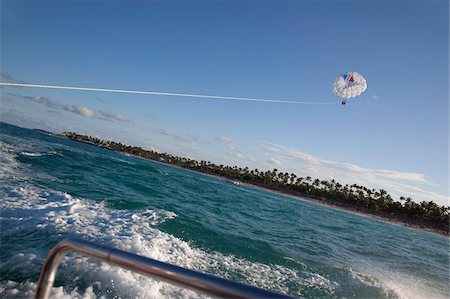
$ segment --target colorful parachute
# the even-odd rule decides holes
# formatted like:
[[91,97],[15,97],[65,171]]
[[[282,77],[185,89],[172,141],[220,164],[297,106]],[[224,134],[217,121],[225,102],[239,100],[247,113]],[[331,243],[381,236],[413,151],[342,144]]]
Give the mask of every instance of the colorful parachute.
[[350,72],[345,72],[339,75],[335,81],[333,87],[333,91],[336,97],[344,99],[342,103],[344,106],[347,99],[355,97],[361,95],[365,91],[367,87],[367,83],[364,77],[357,72],[348,71]]

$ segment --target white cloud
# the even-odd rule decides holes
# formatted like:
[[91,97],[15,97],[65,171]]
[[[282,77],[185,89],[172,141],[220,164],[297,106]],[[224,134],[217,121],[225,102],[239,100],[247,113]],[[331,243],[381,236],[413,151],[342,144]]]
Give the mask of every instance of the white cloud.
[[116,114],[108,111],[102,110],[98,110],[98,113],[103,117],[112,120],[123,122],[129,122],[129,120],[125,117],[119,114]]
[[82,107],[77,105],[64,105],[63,107],[63,111],[64,110],[77,114],[87,117],[91,117],[94,115],[94,111],[86,107]]
[[[8,91],[8,95],[37,103],[42,105],[48,108],[56,110],[62,110],[66,111],[86,117],[93,117],[96,113],[95,111],[87,107],[71,104],[66,104],[59,101],[44,97],[38,96],[29,96],[12,93]],[[110,120],[122,122],[130,122],[125,116],[108,111],[104,110],[98,110],[97,112],[101,117],[99,118],[106,120]],[[56,111],[49,111],[54,113]]]
[[200,141],[200,140],[197,136],[193,136],[185,133],[177,132],[163,128],[157,128],[155,129],[151,129],[152,131],[157,133],[171,138],[179,142],[186,143],[195,143]]
[[239,146],[237,143],[237,142],[230,138],[224,136],[220,136],[215,138],[216,140],[217,141],[221,143],[226,145],[228,147],[228,151],[227,154],[232,157],[237,158],[241,160],[244,160],[249,161],[249,159],[245,157],[245,156],[239,148]]
[[58,101],[54,100],[44,97],[40,97],[36,96],[34,97],[28,96],[18,95],[11,93],[10,94],[17,97],[18,97],[41,104],[49,108],[56,109],[62,109],[63,107],[63,105]]
[[310,170],[316,172],[325,168],[329,168],[330,171],[348,172],[362,174],[370,175],[375,177],[393,179],[432,184],[426,180],[423,174],[411,172],[404,172],[392,170],[374,169],[363,168],[355,164],[338,162],[325,160],[302,152],[296,149],[285,147],[271,143],[265,143],[256,145],[259,150],[267,154],[276,155],[282,158],[291,160],[291,161],[304,164]]
[[236,151],[233,151],[229,152],[229,155],[240,159],[245,159],[244,155],[240,152]]
[[[357,184],[363,185],[372,188],[380,188],[385,189],[394,196],[410,196],[416,201],[428,201],[432,200],[441,205],[450,205],[450,201],[448,197],[444,195],[422,189],[416,184],[436,185],[427,180],[423,174],[414,172],[404,172],[395,170],[375,169],[365,168],[355,164],[324,160],[296,149],[286,147],[271,143],[264,142],[255,146],[258,150],[270,157],[267,167],[271,168],[270,164],[286,165],[284,171],[294,172],[299,175],[317,177],[323,179],[329,179],[333,178],[342,183]],[[276,163],[277,160],[280,164]]]
[[5,80],[9,82],[16,83],[26,83],[25,81],[19,80],[11,76],[9,73],[5,72],[0,72],[0,77]]
[[69,131],[73,129],[71,128],[60,124],[56,122],[51,121],[43,121],[39,119],[33,118],[28,115],[26,115],[22,112],[12,109],[8,109],[0,108],[0,119],[5,122],[22,127],[33,129],[41,129],[52,132],[57,133],[64,131]]
[[216,137],[216,140],[227,145],[233,145],[237,143],[233,140],[229,138],[222,136],[218,137]]
[[406,180],[425,183],[429,184],[433,184],[432,183],[425,179],[424,175],[420,173],[408,172],[403,172],[392,170],[370,170],[366,169],[366,171],[372,171],[374,175],[380,176],[382,177],[400,180]]
[[379,182],[380,186],[384,187],[387,191],[388,189],[392,195],[399,197],[401,196],[410,197],[413,199],[421,199],[418,201],[429,201],[431,200],[440,205],[450,206],[450,200],[448,196],[425,190],[416,186],[413,186],[392,181],[386,180]]
[[281,161],[278,160],[273,158],[270,158],[269,161],[269,163],[277,165],[282,165]]
[[15,97],[34,102],[43,105],[48,108],[56,110],[63,110],[80,115],[87,117],[91,117],[94,115],[94,111],[86,107],[75,105],[68,105],[61,102],[57,100],[50,99],[45,97],[37,96],[29,96],[11,93],[8,93]]

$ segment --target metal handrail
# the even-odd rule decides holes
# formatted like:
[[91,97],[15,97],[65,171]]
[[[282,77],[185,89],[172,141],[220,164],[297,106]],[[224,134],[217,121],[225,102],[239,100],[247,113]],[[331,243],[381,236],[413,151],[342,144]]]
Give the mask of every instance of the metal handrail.
[[67,253],[74,251],[132,271],[136,272],[186,288],[217,297],[228,298],[290,298],[290,297],[270,291],[239,283],[211,275],[184,268],[120,250],[89,242],[83,240],[70,238],[60,242],[50,251],[44,264],[36,288],[35,298],[49,298],[59,264]]

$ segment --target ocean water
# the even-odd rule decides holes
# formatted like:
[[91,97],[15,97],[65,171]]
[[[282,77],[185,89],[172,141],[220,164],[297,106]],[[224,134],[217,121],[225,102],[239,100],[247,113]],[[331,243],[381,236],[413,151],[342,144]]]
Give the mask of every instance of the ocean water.
[[[86,239],[192,269],[202,271],[298,297],[311,298],[446,298],[450,297],[449,282],[449,238],[378,221],[245,186],[238,186],[220,179],[156,163],[68,140],[1,123],[0,198],[0,298],[30,298],[33,294],[42,264],[49,250],[59,241],[69,236]],[[204,296],[87,258],[72,254],[65,259],[57,274],[57,280],[52,292],[54,298],[165,298],[169,297],[198,298]]]

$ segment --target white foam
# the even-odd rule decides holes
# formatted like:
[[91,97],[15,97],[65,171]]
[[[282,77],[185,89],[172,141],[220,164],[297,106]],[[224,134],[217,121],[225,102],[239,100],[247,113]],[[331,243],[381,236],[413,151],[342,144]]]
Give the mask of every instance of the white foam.
[[441,299],[447,298],[449,297],[441,292],[444,290],[437,290],[433,288],[427,287],[425,281],[419,281],[413,276],[406,273],[402,273],[381,269],[376,265],[372,265],[361,267],[357,270],[350,269],[351,276],[356,279],[367,285],[382,289],[387,297],[397,297],[401,299],[408,299],[412,298],[419,299],[426,299],[430,298]]
[[[7,281],[0,281],[0,293],[2,296],[2,298],[34,298],[36,286],[34,282],[27,281],[23,283],[18,283],[14,281],[9,280]],[[85,291],[80,293],[76,288],[68,292],[62,287],[53,287],[51,291],[50,298],[67,299],[92,299],[97,298],[93,290],[92,286],[85,289]],[[98,298],[106,298],[102,296]]]
[[136,165],[136,163],[122,159],[114,157],[109,157],[110,159],[120,162],[131,165]]
[[[70,234],[112,246],[127,251],[184,267],[211,273],[224,277],[239,276],[247,283],[287,293],[289,284],[317,286],[333,294],[336,284],[317,274],[306,272],[300,273],[282,266],[253,263],[240,258],[215,252],[209,253],[193,247],[188,243],[157,229],[155,225],[176,217],[175,213],[163,210],[144,210],[134,211],[110,209],[101,203],[75,198],[66,193],[44,190],[31,186],[23,186],[7,188],[0,205],[4,212],[3,217],[15,217],[14,226],[25,229],[32,227],[42,230],[46,230],[60,236]],[[111,289],[121,296],[146,298],[163,297],[198,297],[195,293],[170,286],[165,283],[155,281],[125,270],[96,262],[90,259],[72,257],[67,267],[73,269],[67,270],[70,274],[75,267],[79,277],[91,282],[91,287],[95,284]],[[22,271],[36,270],[35,265],[41,265],[44,255],[36,256],[36,252],[31,248],[24,248],[19,254],[14,256],[8,266],[20,265],[13,270]],[[111,280],[115,283],[112,288]],[[5,228],[7,233],[9,228]]]
[[160,169],[158,169],[158,173],[159,173],[166,176],[170,175],[168,172]]
[[46,153],[30,152],[21,152],[20,154],[25,156],[34,157],[38,157],[46,155]]
[[[24,143],[13,145],[0,140],[0,179],[3,180],[24,181],[28,179],[27,173],[27,172],[29,169],[28,165],[20,163],[17,160],[18,155],[33,157],[40,157],[46,155],[60,155],[56,151],[40,152],[35,152],[31,150],[34,149],[38,146],[32,144]],[[38,175],[42,178],[53,179],[52,177],[45,173],[35,174],[37,173],[28,173],[30,175],[34,177]],[[27,149],[27,152],[22,150]]]
[[[230,255],[226,255],[216,252],[209,253],[194,247],[188,243],[159,230],[154,226],[177,217],[172,211],[153,209],[137,210],[133,211],[112,209],[102,203],[76,198],[66,193],[38,188],[26,182],[28,175],[26,171],[22,171],[24,166],[16,161],[16,153],[36,153],[35,149],[30,150],[28,145],[13,148],[7,144],[2,145],[1,151],[6,157],[6,168],[17,177],[8,177],[0,189],[2,216],[2,235],[6,237],[24,231],[44,233],[48,235],[45,241],[55,243],[68,235],[72,235],[166,262],[228,278],[238,277],[246,283],[287,293],[289,284],[317,286],[333,294],[336,284],[319,275],[307,272],[300,272],[276,265],[267,265],[252,262]],[[65,262],[58,275],[71,275],[71,281],[82,280],[88,283],[91,287],[107,297],[116,295],[128,298],[183,297],[200,297],[193,292],[171,286],[119,268],[99,263],[90,259],[72,256]],[[29,240],[25,239],[18,252],[0,266],[21,274],[38,273],[47,252],[39,247],[39,242],[31,235]],[[10,287],[3,280],[0,290],[0,296],[14,294],[20,297],[26,297],[35,287],[33,282],[12,282]],[[73,287],[53,288],[58,298],[68,296],[81,297],[91,294],[89,290],[79,291]]]
[[[291,285],[316,287],[332,296],[339,285],[318,274],[306,271],[300,272],[277,265],[266,265],[259,263],[253,263],[237,257],[214,252],[205,252],[171,235],[158,230],[155,226],[165,221],[175,218],[176,214],[170,211],[153,209],[131,211],[111,209],[102,203],[76,198],[66,193],[40,189],[26,183],[25,165],[18,163],[16,153],[33,153],[29,145],[22,145],[18,148],[0,141],[0,177],[2,181],[0,191],[0,203],[2,223],[2,236],[14,235],[20,230],[49,233],[49,240],[56,243],[67,235],[74,235],[159,260],[229,278],[240,277],[246,283],[287,293]],[[74,281],[81,280],[90,285],[86,290],[80,290],[73,286],[54,287],[51,294],[56,298],[94,298],[98,295],[109,298],[115,296],[126,298],[193,297],[199,297],[198,294],[171,286],[122,269],[99,263],[87,258],[71,256],[58,272],[58,276],[71,275]],[[364,283],[385,290],[388,296],[394,293],[401,298],[439,298],[439,294],[425,290],[412,278],[380,270],[360,271],[355,272],[354,276]],[[39,248],[31,235],[29,240],[25,239],[18,252],[0,265],[1,269],[9,269],[27,276],[31,273],[38,273],[47,252]],[[19,282],[10,281],[0,281],[0,297],[32,297],[35,289],[35,283],[31,281]]]
[[15,160],[16,156],[12,147],[8,144],[2,141],[0,141],[0,179],[3,179],[13,174],[19,166],[19,163]]

